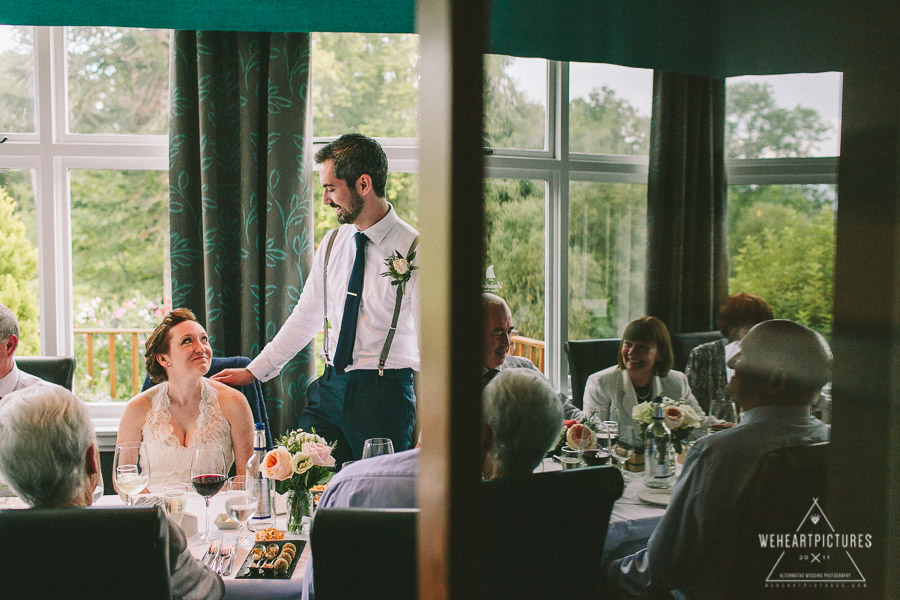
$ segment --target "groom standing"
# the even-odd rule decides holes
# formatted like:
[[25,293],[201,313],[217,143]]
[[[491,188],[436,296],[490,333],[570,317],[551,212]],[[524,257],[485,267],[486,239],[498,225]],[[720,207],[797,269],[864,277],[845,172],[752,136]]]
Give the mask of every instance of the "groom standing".
[[419,369],[418,330],[418,290],[414,259],[418,233],[400,218],[385,197],[388,162],[385,153],[376,141],[360,134],[345,134],[316,153],[325,204],[334,208],[341,227],[327,233],[316,252],[311,271],[296,306],[276,336],[245,369],[226,369],[212,378],[230,385],[245,385],[254,379],[271,380],[298,351],[307,345],[324,325],[323,356],[327,365],[323,376],[308,387],[308,404],[301,417],[299,426],[308,431],[313,428],[328,441],[338,441],[334,454],[337,463],[360,458],[364,440],[374,437],[390,437],[397,451],[409,449],[415,418],[416,402],[412,374]]

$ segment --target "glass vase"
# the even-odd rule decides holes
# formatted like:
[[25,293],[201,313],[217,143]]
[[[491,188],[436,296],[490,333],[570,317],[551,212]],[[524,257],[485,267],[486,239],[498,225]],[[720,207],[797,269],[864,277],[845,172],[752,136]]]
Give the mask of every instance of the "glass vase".
[[303,529],[303,517],[311,517],[312,500],[312,496],[308,489],[290,491],[287,496],[287,531],[293,534],[301,534]]

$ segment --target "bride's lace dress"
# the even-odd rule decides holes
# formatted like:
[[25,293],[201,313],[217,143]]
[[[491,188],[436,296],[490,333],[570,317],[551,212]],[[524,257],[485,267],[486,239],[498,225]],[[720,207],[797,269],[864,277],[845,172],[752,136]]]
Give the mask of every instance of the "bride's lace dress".
[[142,430],[145,451],[149,460],[151,474],[150,485],[159,488],[166,483],[183,482],[190,484],[190,470],[193,451],[196,447],[220,444],[224,449],[229,470],[234,461],[230,425],[222,412],[214,389],[207,379],[203,378],[197,428],[188,447],[183,446],[173,433],[168,392],[168,381],[161,384],[153,398],[151,408],[148,412]]

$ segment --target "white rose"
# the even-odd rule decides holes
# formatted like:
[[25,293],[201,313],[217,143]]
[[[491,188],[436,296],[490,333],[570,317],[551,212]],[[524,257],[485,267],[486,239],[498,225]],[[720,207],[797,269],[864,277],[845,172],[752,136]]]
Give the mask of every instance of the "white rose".
[[309,470],[314,465],[312,457],[302,452],[295,453],[291,460],[291,466],[295,474],[302,474]]
[[401,258],[392,260],[392,264],[395,271],[400,275],[406,274],[409,270],[409,265],[406,259]]

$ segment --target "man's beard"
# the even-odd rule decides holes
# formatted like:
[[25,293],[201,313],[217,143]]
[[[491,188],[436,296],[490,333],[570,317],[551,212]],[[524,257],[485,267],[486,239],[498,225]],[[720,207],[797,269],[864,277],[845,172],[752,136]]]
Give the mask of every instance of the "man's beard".
[[346,210],[343,207],[337,214],[337,218],[340,224],[353,224],[360,214],[364,207],[364,199],[357,193],[355,189],[351,189],[350,203]]

